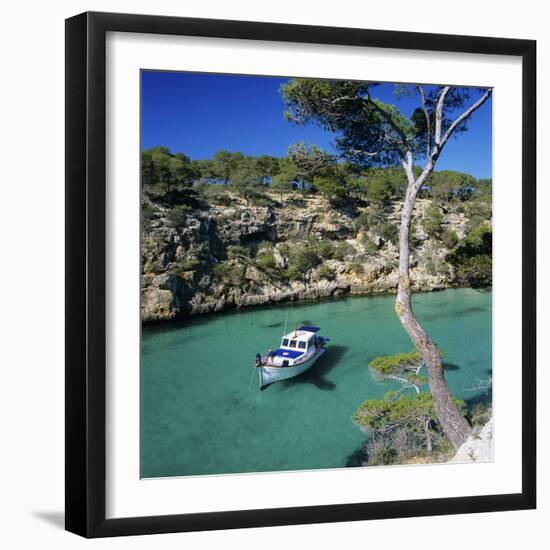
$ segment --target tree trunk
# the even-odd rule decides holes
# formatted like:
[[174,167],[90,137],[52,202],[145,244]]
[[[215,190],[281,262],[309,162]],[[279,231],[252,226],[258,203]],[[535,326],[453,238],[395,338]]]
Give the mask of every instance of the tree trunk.
[[428,372],[429,387],[433,397],[436,415],[445,433],[455,449],[464,443],[471,431],[470,426],[454,402],[446,382],[441,358],[438,348],[428,335],[415,317],[411,302],[411,294],[409,272],[409,232],[414,204],[418,190],[431,172],[430,167],[426,168],[418,179],[414,180],[411,161],[406,168],[409,179],[402,215],[400,238],[399,277],[395,310],[402,324],[409,335],[413,343],[422,356]]

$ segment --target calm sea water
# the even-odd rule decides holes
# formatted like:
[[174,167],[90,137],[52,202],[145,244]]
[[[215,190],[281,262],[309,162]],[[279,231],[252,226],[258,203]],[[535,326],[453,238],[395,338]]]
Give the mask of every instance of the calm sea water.
[[[394,314],[394,296],[358,297],[318,303],[275,307],[201,317],[186,324],[171,324],[144,328],[142,342],[141,389],[141,477],[175,476],[342,467],[357,465],[357,453],[364,441],[364,436],[351,421],[352,414],[365,399],[380,397],[386,392],[397,387],[393,382],[381,383],[372,376],[366,364],[376,356],[411,350],[412,345]],[[467,390],[476,384],[476,378],[487,379],[491,371],[491,294],[468,289],[414,295],[415,311],[430,334],[445,351],[446,376],[452,392],[458,397],[468,400],[484,399],[483,393]],[[296,378],[276,383],[260,392],[257,372],[253,366],[255,354],[277,346],[283,331],[284,317],[288,315],[288,330],[301,323],[322,326],[321,334],[331,337],[329,351],[309,371]]]

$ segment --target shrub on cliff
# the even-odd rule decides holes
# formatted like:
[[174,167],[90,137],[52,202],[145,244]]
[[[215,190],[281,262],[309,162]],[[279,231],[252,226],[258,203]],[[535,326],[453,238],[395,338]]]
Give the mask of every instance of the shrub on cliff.
[[361,239],[361,243],[364,247],[364,254],[367,256],[371,256],[377,253],[378,251],[378,247],[373,239],[368,236],[369,235],[364,234]]
[[[373,399],[363,402],[352,417],[353,422],[363,431],[371,436],[371,443],[383,439],[384,445],[376,444],[385,451],[369,458],[368,465],[381,464],[393,464],[402,462],[414,454],[422,453],[428,455],[444,452],[449,449],[449,444],[437,419],[432,395],[428,392],[416,394],[411,397],[390,392],[381,399]],[[455,399],[455,403],[462,414],[466,416],[466,405],[464,401]],[[371,455],[374,449],[371,445]],[[367,454],[370,446],[367,445]],[[405,442],[402,441],[405,434]]]
[[443,216],[438,206],[433,201],[425,211],[421,221],[421,225],[424,230],[430,237],[439,238],[442,232],[442,228]]
[[327,265],[323,265],[317,270],[317,274],[318,278],[323,279],[333,280],[335,277],[335,272],[332,268]]
[[456,278],[459,283],[474,288],[484,288],[490,286],[492,283],[492,258],[487,255],[479,255],[463,259],[461,263],[456,267]]
[[207,203],[216,205],[227,206],[231,205],[234,201],[230,191],[227,186],[216,184],[204,183],[199,186],[200,191]]
[[156,207],[148,202],[142,202],[141,209],[141,217],[142,225],[144,228],[149,226],[150,222],[155,219],[159,211]]
[[364,273],[364,268],[362,264],[358,262],[354,262],[350,263],[349,268],[352,272],[359,275]]
[[486,287],[492,285],[492,228],[487,225],[481,225],[470,232],[466,238],[461,242],[454,252],[448,256],[449,262],[454,266],[456,281],[460,284],[475,287]]
[[214,275],[219,279],[229,284],[234,285],[240,285],[244,280],[245,271],[246,267],[238,263],[228,262],[222,262],[214,266],[213,271]]
[[264,271],[271,272],[275,271],[277,268],[277,266],[273,252],[270,250],[264,250],[259,252],[256,258],[256,264],[258,268]]
[[341,242],[335,246],[333,251],[332,258],[338,260],[344,260],[346,256],[353,256],[356,252],[354,246],[349,243],[345,242]]
[[372,228],[373,232],[379,236],[386,241],[392,242],[396,246],[398,243],[399,232],[397,227],[394,223],[388,222],[383,222],[378,224]]
[[480,199],[482,200],[475,200],[468,203],[465,208],[466,213],[470,218],[474,216],[478,216],[486,221],[490,220],[492,216],[492,206],[490,200]]
[[449,249],[451,249],[455,247],[458,243],[459,239],[455,231],[451,229],[446,229],[441,235],[441,239],[445,246]]
[[328,240],[322,240],[317,243],[316,248],[317,252],[321,258],[325,259],[329,259],[333,258],[334,250],[334,246],[332,242]]
[[467,234],[468,234],[485,224],[487,220],[482,216],[475,214],[466,222],[465,226],[465,230]]
[[321,259],[317,253],[313,248],[296,246],[290,249],[288,263],[288,267],[285,273],[288,278],[292,280],[300,279],[310,270],[314,268],[321,263]]
[[241,245],[230,245],[226,247],[227,258],[232,259],[243,257],[249,258],[251,255],[251,251],[248,247]]
[[356,230],[364,229],[368,229],[369,227],[370,221],[370,217],[368,213],[364,211],[357,216],[357,217],[354,221],[354,226]]
[[491,419],[492,415],[492,405],[489,403],[478,403],[474,405],[469,413],[470,421],[474,427],[482,427]]
[[188,216],[193,210],[192,208],[186,205],[176,205],[166,212],[166,217],[171,225],[177,228],[183,226],[187,222]]
[[182,260],[178,262],[174,271],[181,273],[184,272],[195,271],[201,266],[201,262],[195,258],[188,259]]

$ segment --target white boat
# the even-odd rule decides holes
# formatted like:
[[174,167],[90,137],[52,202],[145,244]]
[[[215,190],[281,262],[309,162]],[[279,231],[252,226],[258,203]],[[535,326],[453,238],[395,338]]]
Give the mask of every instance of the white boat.
[[302,326],[282,337],[280,348],[263,356],[256,355],[256,366],[259,372],[260,389],[274,382],[295,377],[309,369],[327,350],[328,338],[316,335],[320,328],[313,326]]

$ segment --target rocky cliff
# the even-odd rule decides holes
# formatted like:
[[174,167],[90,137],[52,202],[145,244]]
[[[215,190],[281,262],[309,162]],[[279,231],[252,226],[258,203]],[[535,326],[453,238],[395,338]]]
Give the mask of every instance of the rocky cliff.
[[493,458],[493,419],[491,418],[478,433],[475,433],[458,449],[456,455],[448,462],[455,463],[482,462],[492,462]]
[[[176,220],[170,218],[169,211],[157,205],[144,224],[142,232],[142,318],[145,323],[228,309],[280,302],[315,299],[352,294],[358,295],[393,292],[397,283],[397,232],[402,204],[398,201],[382,205],[334,209],[323,197],[307,195],[282,202],[272,201],[271,206],[250,206],[235,196],[228,205],[213,205],[200,209],[184,209]],[[453,268],[446,259],[454,243],[429,236],[422,226],[429,209],[434,207],[432,201],[419,199],[417,203],[412,234],[411,281],[415,292],[446,288],[456,284]],[[461,239],[465,236],[469,219],[463,210],[438,207],[436,214],[441,216],[441,228]]]

